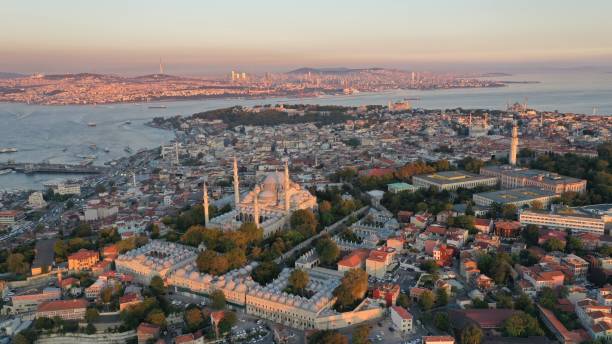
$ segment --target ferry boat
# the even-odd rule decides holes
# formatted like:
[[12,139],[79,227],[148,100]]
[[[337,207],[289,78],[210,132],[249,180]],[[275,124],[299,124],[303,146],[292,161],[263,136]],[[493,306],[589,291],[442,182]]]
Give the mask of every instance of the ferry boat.
[[97,124],[94,122],[89,122],[86,124],[90,127],[96,127]]
[[0,153],[13,153],[19,151],[15,148],[13,147],[1,147],[0,149]]
[[152,105],[147,107],[150,109],[165,109],[168,107],[164,105]]

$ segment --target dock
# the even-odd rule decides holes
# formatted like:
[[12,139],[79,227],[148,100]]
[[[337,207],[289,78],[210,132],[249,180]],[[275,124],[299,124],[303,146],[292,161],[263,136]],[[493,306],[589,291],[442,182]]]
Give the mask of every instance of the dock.
[[46,173],[71,174],[101,174],[107,171],[108,167],[80,165],[62,164],[38,163],[25,163],[7,162],[1,163],[0,161],[0,170],[6,169],[10,169],[18,172],[27,174]]

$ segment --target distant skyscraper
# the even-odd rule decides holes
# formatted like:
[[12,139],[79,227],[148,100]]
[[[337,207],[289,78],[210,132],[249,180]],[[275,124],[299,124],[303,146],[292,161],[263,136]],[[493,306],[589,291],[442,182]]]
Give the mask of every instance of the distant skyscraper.
[[159,74],[164,74],[164,71],[161,57],[160,56],[159,63]]

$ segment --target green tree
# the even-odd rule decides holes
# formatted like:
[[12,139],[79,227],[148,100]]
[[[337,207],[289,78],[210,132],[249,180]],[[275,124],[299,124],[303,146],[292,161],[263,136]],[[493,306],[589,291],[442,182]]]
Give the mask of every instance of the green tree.
[[280,271],[280,266],[272,261],[265,261],[260,264],[252,271],[251,275],[254,281],[262,285],[266,285],[279,275]]
[[166,290],[163,279],[159,276],[157,275],[152,278],[150,283],[149,286],[152,292],[156,295],[161,295],[165,294]]
[[357,326],[354,330],[352,334],[352,343],[355,344],[369,344],[370,340],[368,339],[370,332],[369,326],[365,324],[362,324]]
[[157,325],[161,327],[165,327],[166,325],[166,318],[164,313],[161,309],[157,308],[151,311],[147,314],[146,321],[152,324],[153,324]]
[[307,340],[308,344],[348,344],[349,342],[347,337],[341,334],[335,330],[325,330],[321,331],[318,331],[309,336]]
[[447,332],[450,330],[450,320],[447,312],[439,312],[435,314],[433,322],[434,322],[434,326],[438,329],[442,331]]
[[26,336],[21,333],[17,333],[13,338],[12,343],[15,344],[30,344],[32,343]]
[[439,288],[436,291],[436,295],[435,299],[437,307],[438,306],[444,306],[448,304],[448,295],[445,289]]
[[102,302],[107,304],[111,302],[112,301],[113,293],[113,288],[109,286],[110,287],[105,287],[105,288],[101,290],[100,299],[101,297]]
[[427,259],[429,260],[426,260],[420,264],[420,269],[421,269],[429,273],[433,273],[437,272],[440,268],[436,261],[432,259]]
[[308,284],[309,282],[309,276],[307,272],[301,269],[294,269],[291,273],[288,279],[288,283],[292,290],[298,292],[303,292]]
[[210,295],[211,302],[211,306],[213,309],[220,310],[225,308],[226,304],[226,298],[222,290],[217,289],[213,291]]
[[482,342],[483,334],[481,329],[475,325],[467,325],[461,332],[461,344],[479,344]]
[[535,315],[536,311],[533,302],[529,296],[523,293],[521,293],[514,303],[514,308],[518,310],[521,310],[529,314],[534,315]]
[[97,309],[93,308],[88,308],[86,311],[85,315],[85,319],[88,323],[92,323],[96,321],[99,317],[99,313]]
[[410,299],[406,294],[402,293],[400,293],[396,301],[397,305],[405,308],[409,308],[411,304],[411,300]]
[[502,328],[503,331],[506,336],[515,337],[543,336],[544,332],[540,327],[537,320],[533,317],[527,314],[523,313],[518,313],[511,316],[504,321]]
[[201,327],[204,321],[203,317],[202,312],[198,307],[193,307],[186,310],[184,316],[186,325],[187,325],[189,332],[195,331]]
[[434,294],[430,291],[429,290],[425,290],[421,295],[419,301],[419,306],[420,306],[422,310],[426,311],[430,310],[433,306],[435,302]]
[[320,262],[324,265],[330,265],[335,263],[339,256],[340,250],[336,243],[331,239],[326,237],[319,240],[318,241],[315,248],[317,253],[319,257]]
[[291,215],[290,222],[291,228],[296,230],[305,235],[305,237],[309,237],[316,234],[316,229],[318,224],[316,217],[312,211],[308,209],[301,209],[296,211]]
[[549,238],[544,245],[544,247],[548,252],[555,251],[564,251],[565,245],[562,241],[556,238]]
[[13,273],[18,274],[23,274],[27,273],[29,269],[29,265],[25,260],[25,258],[23,254],[19,253],[13,253],[8,256],[7,263],[8,270]]
[[529,246],[533,246],[538,244],[539,235],[539,231],[537,226],[535,225],[527,225],[527,227],[523,230],[522,235],[525,240]]
[[368,276],[366,272],[361,269],[352,269],[347,271],[341,281],[341,284],[334,290],[334,294],[338,299],[337,305],[342,309],[350,308],[355,303],[364,297],[368,287]]

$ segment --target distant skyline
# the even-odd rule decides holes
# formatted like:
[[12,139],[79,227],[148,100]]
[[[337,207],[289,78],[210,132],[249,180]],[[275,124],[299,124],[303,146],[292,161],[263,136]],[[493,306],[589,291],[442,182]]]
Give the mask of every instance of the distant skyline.
[[244,1],[120,1],[116,0],[97,2],[71,0],[61,1],[24,1],[3,2],[0,20],[0,72],[43,73],[86,72],[128,74],[156,73],[160,57],[168,74],[195,75],[219,75],[233,69],[253,73],[284,71],[304,66],[319,67],[382,67],[447,71],[509,71],[525,69],[564,68],[591,66],[612,69],[612,22],[608,17],[612,10],[612,2],[608,0],[573,1],[567,0],[466,0],[409,1],[405,0],[351,1],[346,0],[301,2],[276,0]]

